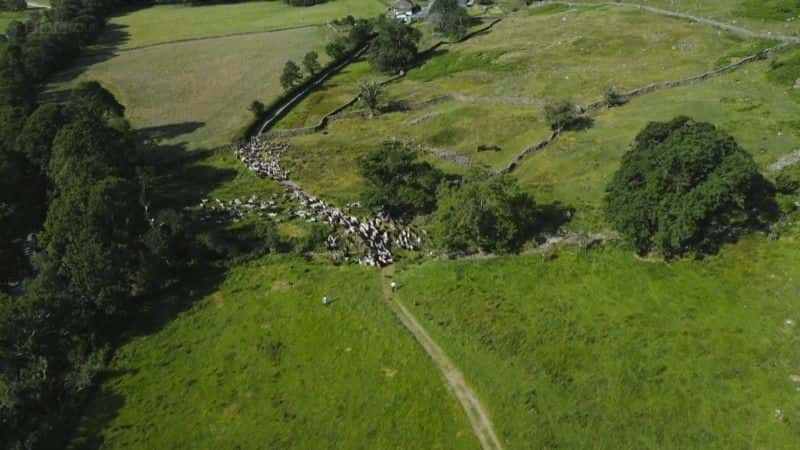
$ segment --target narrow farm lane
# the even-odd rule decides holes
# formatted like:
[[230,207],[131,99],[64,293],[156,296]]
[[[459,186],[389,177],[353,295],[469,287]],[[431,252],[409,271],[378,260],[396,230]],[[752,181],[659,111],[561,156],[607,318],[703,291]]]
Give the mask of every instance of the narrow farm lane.
[[387,304],[404,326],[415,338],[441,371],[448,385],[462,406],[481,445],[484,450],[502,450],[503,446],[498,438],[492,422],[488,413],[475,393],[467,383],[463,373],[457,368],[411,312],[400,302],[390,286],[392,276],[394,272],[394,265],[382,269],[383,292],[384,298]]

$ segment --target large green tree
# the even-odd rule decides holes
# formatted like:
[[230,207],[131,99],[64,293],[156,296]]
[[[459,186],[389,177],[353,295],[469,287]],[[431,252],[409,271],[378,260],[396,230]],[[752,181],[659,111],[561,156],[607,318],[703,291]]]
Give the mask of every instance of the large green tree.
[[419,160],[417,152],[396,142],[387,142],[364,157],[360,163],[361,174],[365,178],[367,186],[362,198],[365,206],[384,210],[394,217],[406,217],[423,212],[429,212],[434,208],[436,201],[436,190],[443,177],[442,172],[427,163]]
[[502,176],[491,176],[481,172],[473,171],[467,175],[460,184],[444,188],[439,194],[438,206],[434,215],[433,234],[438,245],[450,251],[473,253],[478,252],[509,252],[517,250],[533,233],[538,225],[538,214],[536,206],[531,196],[521,191],[513,178]]
[[619,169],[608,184],[606,191],[606,214],[609,222],[629,240],[642,255],[653,252],[669,257],[687,253],[713,251],[725,241],[748,229],[768,223],[776,212],[773,187],[760,173],[750,154],[740,147],[732,137],[708,123],[696,122],[687,117],[679,117],[667,123],[651,123],[637,136],[632,148],[624,155]]
[[465,8],[461,7],[458,0],[437,0],[431,8],[429,20],[435,32],[445,35],[452,38],[459,39],[465,36],[470,26],[471,19]]
[[421,37],[421,32],[414,27],[397,20],[381,16],[376,23],[377,34],[370,49],[369,60],[371,65],[381,72],[394,73],[405,69],[415,61],[418,55],[417,45]]

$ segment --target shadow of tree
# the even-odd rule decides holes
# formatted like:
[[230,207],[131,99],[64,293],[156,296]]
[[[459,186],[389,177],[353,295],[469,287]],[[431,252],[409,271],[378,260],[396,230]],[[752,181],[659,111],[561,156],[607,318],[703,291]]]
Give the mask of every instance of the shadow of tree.
[[[187,143],[161,144],[159,140],[175,139],[204,125],[196,122],[186,122],[136,130],[134,134],[139,141],[142,151],[142,164],[149,170],[152,177],[150,199],[154,211],[170,208],[177,210],[196,204],[204,196],[236,176],[236,170],[218,168],[203,162],[216,152],[226,150],[189,150]],[[191,220],[186,223],[188,231],[186,235],[193,249],[177,281],[166,288],[142,298],[137,299],[138,303],[131,313],[111,326],[123,331],[110,343],[112,348],[119,348],[137,337],[155,334],[180,315],[214,292],[224,279],[226,266],[202,257],[203,252],[196,244],[195,237],[200,233],[218,229],[224,232],[225,224],[205,223]],[[115,367],[112,359],[110,369],[100,373],[93,391],[88,395],[82,415],[75,416],[75,425],[67,425],[72,432],[69,448],[102,448],[104,444],[104,431],[115,421],[125,404],[125,398],[113,388],[113,380],[139,371],[137,367]]]

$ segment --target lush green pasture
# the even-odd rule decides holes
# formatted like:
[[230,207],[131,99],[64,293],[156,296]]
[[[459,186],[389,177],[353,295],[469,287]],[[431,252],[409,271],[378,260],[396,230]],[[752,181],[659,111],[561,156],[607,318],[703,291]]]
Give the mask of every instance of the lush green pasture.
[[631,89],[657,81],[680,78],[701,73],[714,68],[720,56],[733,52],[740,53],[755,47],[753,43],[709,27],[647,13],[604,6],[566,10],[554,9],[551,13],[531,15],[517,14],[506,18],[489,32],[462,43],[445,47],[441,53],[418,68],[409,72],[408,78],[393,88],[395,92],[406,96],[435,95],[447,92],[487,96],[556,99],[569,99],[583,104],[601,99],[608,87]]
[[[769,31],[782,34],[792,35],[800,33],[800,4],[793,0],[625,0],[629,3],[641,4],[715,19],[735,24],[758,31]],[[607,0],[588,0],[594,2],[607,3]]]
[[789,377],[800,373],[800,328],[786,321],[800,318],[800,250],[796,231],[777,242],[755,237],[726,248],[721,255],[702,261],[679,261],[671,264],[638,260],[631,252],[611,247],[585,252],[566,250],[549,263],[537,255],[454,262],[431,262],[407,268],[396,276],[401,288],[396,297],[412,308],[463,371],[488,406],[508,449],[550,448],[635,449],[713,449],[794,448],[800,436],[800,386]]
[[305,127],[317,125],[321,119],[330,112],[351,100],[358,94],[359,83],[366,81],[374,81],[383,80],[388,77],[375,72],[366,61],[360,60],[348,66],[325,82],[322,87],[309,94],[298,106],[294,108],[277,124],[276,129],[284,129]]
[[[89,405],[88,413],[71,445],[76,449],[99,444],[103,448],[283,448],[479,448],[464,414],[430,361],[382,303],[380,273],[354,266],[342,267],[310,264],[298,259],[266,259],[231,270],[220,285],[158,329],[146,331],[118,349],[109,374]],[[165,307],[202,294],[187,291],[165,301]],[[320,302],[323,295],[331,296],[333,304],[326,308]],[[160,318],[147,319],[150,328]],[[201,292],[206,282],[192,287]]]
[[[440,149],[456,155],[467,156],[472,164],[496,168],[504,166],[520,149],[545,137],[549,133],[541,108],[525,108],[517,106],[472,104],[451,101],[436,106],[408,112],[385,113],[373,118],[353,118],[334,121],[325,132],[288,139],[292,149],[286,154],[285,161],[293,179],[316,194],[336,200],[344,201],[356,199],[364,185],[358,171],[358,159],[387,140],[400,140],[419,144],[427,148]],[[429,154],[424,149],[419,152],[423,158],[450,171],[462,169]],[[499,150],[478,151],[480,145],[499,146]]]
[[751,65],[737,72],[690,87],[666,90],[638,98],[623,107],[607,110],[598,114],[593,128],[588,131],[563,133],[555,143],[524,161],[516,173],[523,185],[542,201],[558,200],[577,209],[573,227],[603,228],[600,211],[604,189],[608,179],[618,167],[620,159],[638,132],[650,121],[666,121],[678,115],[687,115],[696,119],[713,123],[734,136],[741,145],[752,154],[760,166],[764,168],[786,154],[796,150],[800,141],[800,96],[789,88],[773,84],[767,80],[768,62]]
[[[603,6],[573,9],[558,8],[534,9],[507,17],[489,32],[462,43],[446,46],[399,81],[386,85],[388,102],[414,104],[448,94],[462,94],[461,100],[409,111],[394,111],[373,119],[353,118],[335,122],[325,133],[291,139],[293,147],[288,159],[295,179],[317,193],[335,198],[353,198],[361,187],[356,171],[358,157],[388,138],[411,140],[427,147],[441,148],[469,157],[474,163],[496,168],[502,167],[520,150],[543,139],[548,133],[541,106],[542,101],[568,99],[584,104],[601,99],[609,86],[629,90],[653,82],[695,75],[755,53],[769,43],[743,40],[715,29],[657,15]],[[546,173],[555,163],[548,161],[536,166],[534,175],[524,179],[538,193],[546,200],[558,200],[552,189],[594,189],[591,202],[570,195],[563,198],[579,207],[588,202],[593,208],[603,187],[602,177],[614,168],[622,149],[641,127],[621,128],[598,123],[598,133],[623,134],[623,146],[609,150],[604,144],[592,150],[607,156],[608,170],[599,174],[579,154],[565,171],[590,180],[578,186],[559,184],[557,188],[550,187],[563,179],[562,173]],[[329,81],[324,88],[308,97],[278,125],[278,129],[314,125],[325,114],[353,97],[362,80],[380,78],[362,61]],[[500,147],[500,151],[477,152],[480,145]],[[633,113],[628,120],[641,122],[642,114]],[[628,117],[629,106],[617,114]],[[569,137],[563,145],[570,148]]]
[[252,101],[258,99],[266,103],[277,97],[282,91],[279,82],[281,70],[288,59],[301,60],[306,51],[319,50],[323,64],[327,58],[321,50],[325,40],[325,31],[321,28],[307,28],[262,34],[230,37],[160,46],[120,53],[103,62],[86,67],[80,78],[98,80],[108,87],[126,107],[128,115],[136,128],[151,130],[165,136],[168,143],[186,143],[188,148],[212,148],[229,143],[238,130],[247,122],[251,114],[247,108]]
[[[322,25],[339,18],[349,15],[357,17],[373,17],[385,11],[386,7],[380,0],[332,0],[332,1],[309,7],[293,7],[281,1],[257,1],[206,6],[168,5],[153,6],[123,13],[111,20],[111,26],[124,36],[121,48],[132,48],[179,40],[193,39],[243,33],[266,31],[313,25]],[[284,44],[292,44],[290,40]],[[285,35],[284,39],[291,39]]]

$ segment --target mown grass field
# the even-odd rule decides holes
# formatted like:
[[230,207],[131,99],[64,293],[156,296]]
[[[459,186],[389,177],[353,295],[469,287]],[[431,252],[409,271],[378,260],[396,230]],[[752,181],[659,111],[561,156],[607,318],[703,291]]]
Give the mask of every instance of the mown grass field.
[[326,24],[333,20],[349,15],[357,17],[372,17],[380,14],[386,10],[387,6],[379,0],[333,0],[325,3],[309,7],[293,7],[281,1],[260,1],[204,6],[172,5],[161,5],[143,8],[124,13],[110,20],[111,28],[124,36],[120,45],[122,49],[139,47],[179,40],[204,38]]
[[[465,416],[432,364],[382,303],[380,273],[360,268],[309,264],[299,259],[267,259],[233,269],[219,286],[208,291],[187,310],[159,327],[140,334],[118,350],[108,376],[89,406],[88,415],[72,443],[73,449],[100,444],[101,448],[299,448],[386,448],[479,449]],[[200,294],[189,291],[163,301],[180,303]],[[321,305],[322,295],[330,295],[334,302],[329,308]],[[158,317],[147,319],[151,327]]]
[[789,377],[800,373],[800,329],[787,319],[797,321],[800,313],[800,251],[797,229],[775,243],[761,237],[749,238],[704,261],[648,262],[636,259],[630,251],[610,247],[584,252],[565,250],[548,263],[539,255],[455,262],[430,262],[407,268],[396,276],[400,286],[397,298],[411,308],[456,361],[487,404],[507,448],[632,449],[708,449],[794,448],[800,435],[800,386]]
[[251,115],[247,108],[252,101],[258,99],[267,104],[283,92],[278,79],[285,63],[289,58],[298,61],[310,50],[318,50],[322,64],[328,59],[323,50],[326,34],[324,28],[304,28],[263,34],[229,37],[160,46],[120,53],[105,61],[92,65],[85,69],[79,78],[98,80],[110,89],[126,106],[128,115],[136,128],[152,130],[168,136],[167,143],[185,143],[188,148],[213,148],[230,143],[236,133],[248,120]]

